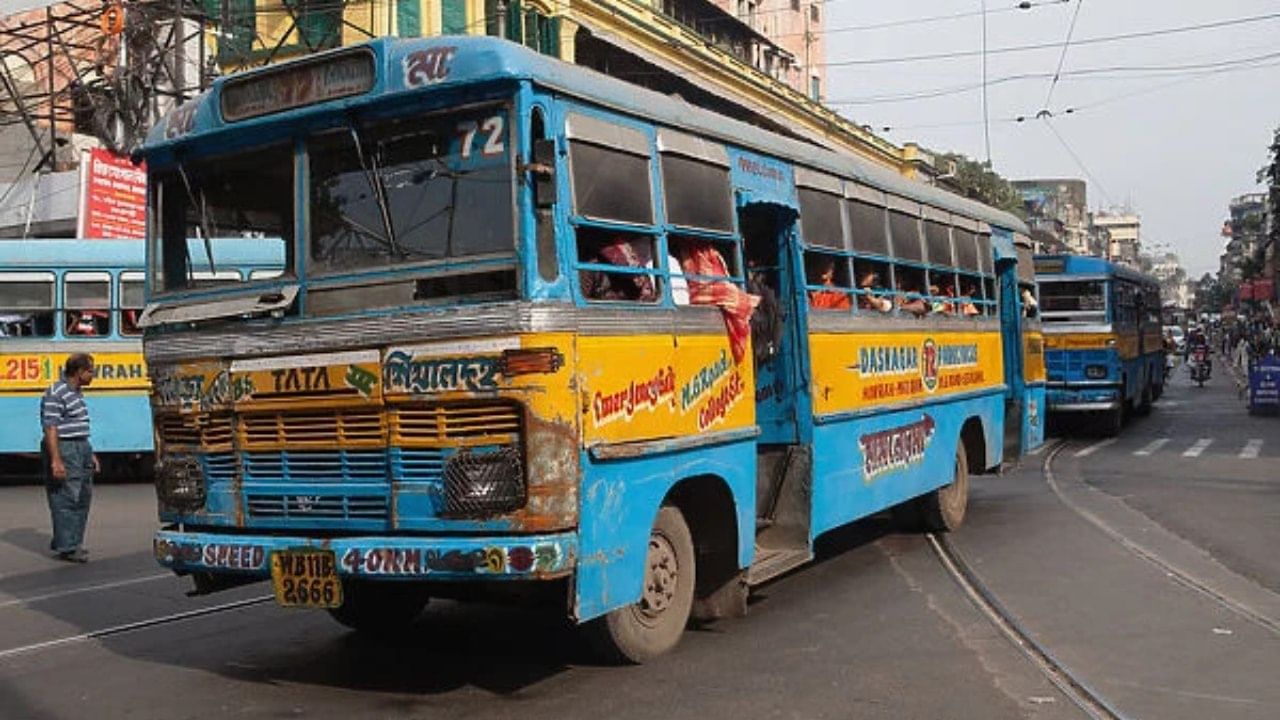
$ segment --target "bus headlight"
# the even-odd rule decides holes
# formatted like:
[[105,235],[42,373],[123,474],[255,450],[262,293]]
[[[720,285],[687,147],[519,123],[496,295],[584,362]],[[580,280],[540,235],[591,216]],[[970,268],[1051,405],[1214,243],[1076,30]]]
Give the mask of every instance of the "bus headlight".
[[197,459],[189,455],[170,455],[164,457],[155,470],[155,478],[158,500],[164,505],[179,511],[188,512],[203,508],[206,498],[206,491],[202,469]]
[[524,472],[519,450],[514,447],[504,447],[490,452],[464,449],[449,457],[444,469],[446,514],[456,516],[470,516],[501,513],[519,509],[525,502]]
[[1104,365],[1099,365],[1095,364],[1086,366],[1085,370],[1085,374],[1088,379],[1103,379],[1107,377],[1108,373],[1108,368]]

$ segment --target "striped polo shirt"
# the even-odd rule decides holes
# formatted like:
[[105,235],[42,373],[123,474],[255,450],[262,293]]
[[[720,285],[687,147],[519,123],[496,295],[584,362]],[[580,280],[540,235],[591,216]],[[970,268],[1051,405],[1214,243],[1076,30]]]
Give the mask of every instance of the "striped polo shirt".
[[44,394],[41,404],[42,428],[56,427],[59,440],[86,439],[90,436],[90,422],[87,408],[81,391],[67,382],[64,378],[53,384]]

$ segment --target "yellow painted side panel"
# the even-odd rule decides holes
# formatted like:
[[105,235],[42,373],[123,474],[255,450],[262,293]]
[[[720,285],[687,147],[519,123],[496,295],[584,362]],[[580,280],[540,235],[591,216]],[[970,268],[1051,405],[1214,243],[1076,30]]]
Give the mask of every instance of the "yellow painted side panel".
[[694,435],[702,432],[744,428],[754,424],[753,372],[750,360],[735,364],[724,336],[685,336],[651,335],[637,336],[583,337],[579,339],[579,385],[581,394],[583,438],[586,444],[633,441]]
[[999,333],[987,332],[817,334],[809,337],[813,371],[813,411],[818,415],[859,410],[880,405],[942,397],[1000,386],[1003,382],[1003,362]]
[[1024,383],[1038,383],[1046,381],[1047,375],[1044,352],[1046,344],[1044,335],[1040,332],[1028,332],[1023,335],[1024,349]]
[[[42,392],[61,377],[63,368],[70,353],[31,352],[27,353],[0,353],[0,392]],[[92,354],[97,372],[89,390],[136,390],[145,391],[149,386],[147,368],[141,352],[106,352]]]
[[1138,351],[1138,335],[1136,331],[1121,333],[1074,333],[1050,334],[1045,336],[1046,349],[1053,350],[1099,350],[1116,349],[1122,359],[1131,359],[1137,357]]

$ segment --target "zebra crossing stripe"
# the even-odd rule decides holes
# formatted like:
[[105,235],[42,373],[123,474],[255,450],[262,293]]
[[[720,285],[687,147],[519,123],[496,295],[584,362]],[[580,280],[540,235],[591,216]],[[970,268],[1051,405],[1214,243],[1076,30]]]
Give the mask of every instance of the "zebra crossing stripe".
[[1110,445],[1118,441],[1118,438],[1110,438],[1098,442],[1084,448],[1074,453],[1074,457],[1085,457],[1090,455],[1102,448]]
[[1213,442],[1213,438],[1201,438],[1194,444],[1181,454],[1184,457],[1199,457],[1209,445]]
[[1237,456],[1242,459],[1254,459],[1258,458],[1263,444],[1263,439],[1250,439]]
[[1151,455],[1171,440],[1168,438],[1161,438],[1163,439],[1158,439],[1138,450],[1133,452],[1133,455],[1140,456],[1147,456]]

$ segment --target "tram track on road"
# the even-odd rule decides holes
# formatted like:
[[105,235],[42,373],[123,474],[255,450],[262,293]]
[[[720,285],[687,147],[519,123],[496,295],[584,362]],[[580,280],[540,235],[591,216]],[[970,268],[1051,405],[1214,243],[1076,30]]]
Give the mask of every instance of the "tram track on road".
[[1133,540],[1096,513],[1084,507],[1065,492],[1059,483],[1053,468],[1053,462],[1067,447],[1067,442],[1059,441],[1045,455],[1042,467],[1042,473],[1049,488],[1063,504],[1132,554],[1155,567],[1174,582],[1206,598],[1245,621],[1262,628],[1276,635],[1280,635],[1280,620],[1265,614],[1213,587],[1210,582],[1168,560],[1149,548]]
[[1129,718],[1060,661],[1044,646],[1035,639],[1016,617],[1002,604],[943,534],[926,533],[926,540],[945,570],[959,586],[975,607],[1069,700],[1093,720],[1129,720]]
[[0,661],[55,648],[168,625],[185,621],[224,613],[273,601],[273,596],[268,595],[249,598],[163,616],[153,617],[29,644],[0,650]]

